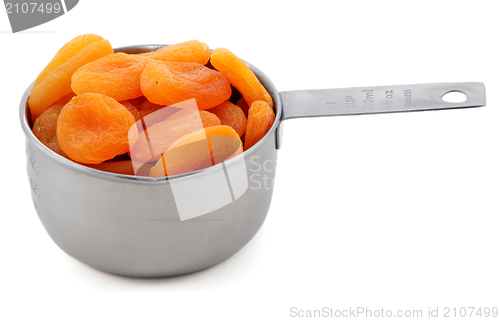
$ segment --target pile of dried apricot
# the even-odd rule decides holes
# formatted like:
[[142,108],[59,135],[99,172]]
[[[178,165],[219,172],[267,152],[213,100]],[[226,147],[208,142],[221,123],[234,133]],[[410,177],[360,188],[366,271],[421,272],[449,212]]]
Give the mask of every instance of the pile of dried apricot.
[[249,67],[230,51],[220,47],[211,52],[206,44],[196,40],[163,47],[155,51],[138,54],[115,52],[108,41],[97,35],[87,34],[75,38],[63,46],[39,75],[31,90],[28,103],[33,123],[33,133],[43,144],[56,153],[81,164],[100,170],[129,175],[154,176],[164,176],[180,174],[214,165],[237,155],[257,143],[271,128],[275,120],[272,98]]

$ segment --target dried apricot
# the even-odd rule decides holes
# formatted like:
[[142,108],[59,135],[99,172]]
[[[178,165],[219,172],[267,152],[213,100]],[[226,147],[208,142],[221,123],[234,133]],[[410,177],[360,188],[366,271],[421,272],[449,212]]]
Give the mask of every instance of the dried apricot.
[[163,47],[157,50],[151,52],[139,54],[138,56],[146,57],[151,58],[157,60],[177,62],[193,62],[198,63],[204,65],[209,61],[210,57],[210,51],[208,46],[204,43],[197,40],[188,41]]
[[143,96],[140,85],[140,78],[144,69],[152,59],[126,54],[121,52],[112,54],[91,62],[79,68],[73,75],[71,79],[71,87],[76,94],[81,94],[91,92],[104,94],[118,101],[128,100]]
[[220,125],[221,123],[216,115],[207,111],[189,110],[180,110],[165,120],[147,127],[144,134],[131,133],[130,142],[131,146],[130,150],[130,154],[133,161],[146,162],[159,159],[161,155],[169,148],[171,144],[184,135],[202,128]]
[[28,102],[33,122],[44,111],[64,96],[72,92],[71,85],[71,78],[74,72],[83,65],[100,58],[113,53],[113,49],[108,41],[97,35],[91,34],[87,34],[76,37],[66,44],[59,50],[51,61],[38,76],[31,90]]
[[244,98],[242,97],[237,101],[236,105],[240,107],[244,113],[247,118],[248,116],[248,114],[249,106]]
[[[141,116],[144,117],[154,113],[168,106],[162,105],[155,104],[146,99],[141,105],[140,112],[141,112]],[[173,108],[172,109],[168,109],[172,111],[175,109]],[[167,119],[165,118],[166,119],[161,119],[163,120]]]
[[223,48],[217,48],[212,52],[210,61],[213,67],[225,75],[229,79],[231,83],[242,95],[248,104],[249,106],[255,101],[261,100],[266,102],[273,109],[273,101],[270,95],[247,64],[242,61],[233,53],[227,49]]
[[229,81],[223,74],[197,63],[151,61],[145,69],[141,77],[141,88],[144,95],[148,100],[156,104],[163,105],[170,105],[187,100],[192,98],[196,99],[198,109],[202,110],[214,107],[226,100],[231,96],[231,89]]
[[86,166],[99,170],[109,172],[120,174],[129,175],[135,175],[133,165],[132,167],[132,162],[129,160],[125,160],[121,161],[108,161],[98,164],[87,164]]
[[136,121],[140,120],[142,118],[141,111],[137,109],[135,105],[130,102],[130,100],[126,100],[124,101],[120,101],[119,103],[123,105],[133,116]]
[[227,125],[233,128],[237,132],[240,137],[244,134],[247,124],[247,120],[245,115],[241,108],[235,105],[228,101],[227,101],[215,107],[210,109],[209,111],[215,114],[220,120],[222,125]]
[[[168,106],[168,107],[161,105],[154,104],[147,100],[142,103],[140,111],[141,118],[145,119],[145,126],[151,126],[154,124],[165,120],[173,114],[182,109],[176,108]],[[140,127],[139,130],[143,130]]]
[[246,129],[245,138],[245,150],[250,148],[261,139],[262,139],[272,126],[275,120],[275,115],[273,111],[267,103],[263,101],[257,101],[252,103],[249,109],[248,124]]
[[230,126],[220,125],[201,129],[183,136],[173,143],[159,161],[150,169],[150,176],[157,177],[180,174],[208,167],[222,162],[241,153],[242,151],[241,141],[238,134]]
[[122,105],[115,100],[107,96],[96,93],[86,93],[75,97],[62,109],[57,122],[57,139],[62,150],[72,159],[78,162],[86,164],[97,164],[121,154],[127,153],[129,149],[128,138],[128,129],[136,123],[133,115]]
[[62,109],[65,105],[68,102],[74,97],[74,93],[72,93],[64,97],[47,109],[37,118],[33,126],[32,130],[34,134],[40,142],[53,151],[62,156],[66,157],[66,154],[62,150],[58,144],[56,131],[57,129],[57,120]]
[[146,99],[146,100],[142,102],[140,109],[142,117],[146,116],[165,107],[166,106],[162,105],[155,104]]
[[147,101],[147,99],[143,96],[136,98],[129,100],[129,101],[136,109],[141,110],[141,106],[143,102]]

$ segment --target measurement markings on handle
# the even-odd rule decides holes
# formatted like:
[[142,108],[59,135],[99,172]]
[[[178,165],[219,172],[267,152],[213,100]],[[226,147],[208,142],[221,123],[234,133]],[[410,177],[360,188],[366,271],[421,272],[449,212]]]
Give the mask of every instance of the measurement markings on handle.
[[388,89],[390,90],[385,90],[385,91],[382,102],[382,108],[387,109],[394,107],[394,99],[393,101],[394,95],[394,90],[392,89]]
[[363,95],[364,93],[363,108],[365,110],[370,110],[374,108],[374,95],[373,90],[369,89],[371,90],[362,90]]
[[380,109],[385,110],[393,108],[397,105],[396,103],[397,92],[393,89],[387,89],[364,89],[356,91],[351,92],[344,96],[344,106],[350,110],[359,109],[366,111],[373,111],[377,109],[380,110]]

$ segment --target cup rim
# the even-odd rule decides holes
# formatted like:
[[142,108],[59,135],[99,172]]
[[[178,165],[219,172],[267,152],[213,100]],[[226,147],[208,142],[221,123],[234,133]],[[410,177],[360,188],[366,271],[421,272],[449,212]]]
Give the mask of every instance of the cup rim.
[[[107,179],[134,182],[141,182],[154,183],[194,176],[205,173],[209,173],[218,169],[216,166],[212,166],[198,170],[181,174],[164,177],[156,177],[140,176],[120,174],[98,170],[77,163],[58,154],[51,150],[39,141],[34,135],[30,126],[30,114],[28,104],[31,89],[35,82],[34,80],[24,93],[20,103],[20,119],[22,128],[29,142],[36,146],[48,157],[60,164],[66,167],[89,175]],[[274,136],[274,132],[276,131],[281,119],[282,113],[282,105],[279,92],[271,80],[259,69],[246,61],[242,60],[250,67],[260,81],[270,94],[274,102],[275,120],[270,130],[264,135],[265,136],[249,149],[225,162],[226,166],[230,166],[234,163],[241,161],[245,156],[253,153],[263,145],[265,140],[270,139]],[[168,45],[136,45],[114,48],[114,52],[123,52],[128,51],[143,52],[152,51]]]

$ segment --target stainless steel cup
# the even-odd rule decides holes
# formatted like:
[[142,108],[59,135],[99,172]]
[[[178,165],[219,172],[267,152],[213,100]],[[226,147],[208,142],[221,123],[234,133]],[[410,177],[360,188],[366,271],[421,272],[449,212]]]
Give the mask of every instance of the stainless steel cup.
[[[27,102],[31,88],[27,89],[22,99],[20,109],[21,124],[26,137],[27,168],[34,206],[42,223],[50,236],[61,249],[74,258],[99,270],[121,275],[139,277],[163,277],[189,273],[207,268],[228,259],[251,240],[265,220],[271,202],[277,155],[282,137],[280,123],[288,118],[396,112],[485,106],[485,89],[483,83],[456,83],[391,86],[280,92],[263,72],[250,65],[257,76],[270,93],[275,103],[276,121],[264,138],[244,153],[221,164],[198,171],[165,178],[139,177],[109,173],[82,166],[58,155],[41,144],[33,134]],[[468,97],[463,103],[445,103],[440,97],[451,91],[460,91]],[[120,48],[116,51],[136,53],[154,50],[162,46],[147,45]]]

